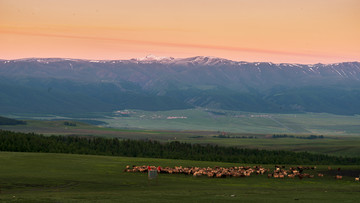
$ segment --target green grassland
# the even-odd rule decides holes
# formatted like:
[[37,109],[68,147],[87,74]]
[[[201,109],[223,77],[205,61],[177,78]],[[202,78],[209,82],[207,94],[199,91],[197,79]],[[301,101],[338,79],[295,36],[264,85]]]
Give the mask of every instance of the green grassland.
[[[100,118],[101,121],[107,122],[109,127],[120,128],[156,129],[171,130],[194,130],[217,131],[225,131],[237,133],[255,133],[259,134],[268,133],[285,133],[308,134],[339,135],[359,135],[360,129],[360,116],[348,116],[320,113],[288,114],[278,114],[256,113],[220,110],[212,110],[200,108],[196,109],[151,112],[149,111],[130,110],[130,116],[126,117],[116,115],[106,118]],[[168,119],[168,117],[183,117],[185,118]]]
[[[72,135],[89,136],[116,137],[122,139],[147,139],[158,140],[164,142],[173,141],[177,140],[182,142],[204,144],[215,144],[225,146],[235,146],[247,148],[255,148],[273,150],[306,151],[316,153],[320,153],[339,156],[343,156],[360,157],[360,136],[352,135],[325,135],[323,139],[308,139],[286,138],[272,138],[271,134],[236,133],[227,133],[233,137],[256,137],[256,139],[252,138],[218,138],[213,136],[218,136],[220,132],[216,131],[202,131],[190,130],[186,131],[168,130],[155,130],[133,129],[120,129],[96,126],[76,121],[70,121],[76,123],[76,126],[70,126],[64,125],[64,120],[49,121],[45,120],[27,120],[27,125],[7,126],[0,126],[0,129],[22,132],[32,132],[41,133],[45,135]],[[308,136],[309,134],[294,134],[298,136]]]
[[[342,135],[360,135],[360,115],[349,116],[321,113],[287,114],[253,113],[249,112],[210,109],[196,108],[196,109],[160,111],[125,110],[126,114],[117,113],[101,112],[85,114],[51,115],[22,115],[18,114],[14,115],[3,115],[13,118],[42,120],[61,119],[75,119],[79,120],[83,119],[106,122],[103,126],[120,129],[173,130],[219,131],[224,131],[236,133],[275,134],[273,133],[302,134]],[[169,117],[177,117],[170,120]]]
[[13,131],[20,132],[33,132],[42,134],[47,135],[68,135],[99,136],[111,138],[111,137],[115,137],[127,139],[144,139],[146,138],[153,139],[165,140],[170,139],[175,137],[173,136],[196,135],[200,133],[209,134],[214,134],[214,132],[196,131],[176,131],[154,130],[130,129],[119,129],[92,125],[85,123],[77,121],[69,121],[76,124],[76,126],[70,126],[64,125],[65,120],[27,120],[27,124],[25,125],[9,126],[11,125],[5,126],[7,125],[0,126],[0,129]]
[[[26,118],[27,125],[7,126],[0,125],[0,129],[22,132],[34,132],[49,135],[73,135],[92,136],[115,137],[125,139],[151,139],[165,142],[177,140],[183,142],[205,144],[216,144],[226,146],[235,146],[248,148],[273,149],[279,149],[295,151],[304,151],[341,156],[360,156],[360,116],[347,116],[317,113],[295,114],[271,114],[205,109],[200,108],[196,109],[165,111],[145,111],[135,110],[121,111],[126,115],[119,113],[97,113],[78,115],[59,116],[55,115],[38,115],[34,117],[30,115],[12,115],[13,118]],[[304,139],[286,138],[272,139],[271,134],[286,134],[299,136],[324,135],[325,139]],[[231,139],[215,138],[221,132],[226,132],[233,136],[254,136],[258,139],[229,138]],[[105,123],[97,126],[75,121],[74,119],[80,120],[87,119],[95,122],[100,121]],[[77,126],[64,126],[64,120],[72,120]],[[65,119],[63,120],[50,120],[52,119]]]
[[296,201],[301,202],[357,202],[360,197],[359,182],[355,182],[353,176],[347,176],[345,171],[356,171],[360,173],[360,166],[332,166],[333,168],[342,167],[344,180],[334,180],[333,175],[327,174],[327,166],[317,166],[317,172],[326,173],[324,178],[316,177],[312,179],[269,179],[265,176],[257,175],[244,178],[224,178],[220,179],[203,177],[195,177],[178,174],[160,174],[156,181],[149,181],[146,174],[122,172],[126,165],[134,165],[189,166],[211,167],[218,166],[228,167],[232,166],[249,165],[242,163],[228,163],[206,162],[179,160],[98,156],[61,154],[27,153],[0,152],[0,202],[171,202],[175,201],[182,202],[282,202]]

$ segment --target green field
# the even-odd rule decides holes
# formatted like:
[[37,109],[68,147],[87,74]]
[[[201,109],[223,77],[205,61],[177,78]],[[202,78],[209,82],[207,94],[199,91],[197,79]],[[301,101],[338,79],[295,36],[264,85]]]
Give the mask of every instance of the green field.
[[212,131],[223,131],[237,133],[271,134],[276,133],[301,134],[343,135],[360,135],[360,115],[349,116],[320,113],[286,114],[253,113],[249,112],[233,111],[210,109],[197,108],[195,109],[164,111],[151,111],[131,110],[109,113],[97,113],[77,115],[37,115],[3,115],[14,118],[42,120],[61,119],[82,119],[102,121],[108,123],[102,126],[120,129],[172,130],[183,131],[181,130]]
[[[215,144],[225,146],[235,146],[247,148],[255,148],[271,150],[275,150],[306,151],[316,153],[320,153],[339,156],[360,157],[360,136],[354,135],[325,135],[323,139],[307,139],[285,138],[271,138],[272,134],[236,133],[227,133],[231,136],[245,136],[256,137],[256,139],[242,138],[220,138],[214,137],[221,133],[217,131],[175,130],[155,130],[133,129],[120,129],[90,125],[85,123],[72,121],[77,126],[68,126],[64,125],[64,121],[59,120],[55,121],[43,120],[27,120],[27,125],[5,126],[0,126],[0,129],[22,132],[32,132],[41,133],[47,135],[73,135],[90,136],[115,137],[123,139],[149,139],[158,140],[164,142],[173,141],[177,140],[182,142],[204,144]],[[309,136],[309,134],[300,134],[292,133],[292,135],[303,136]]]
[[[136,173],[127,173],[123,172],[126,165],[136,165],[187,166],[197,166],[204,167],[225,166],[223,167],[246,165],[242,163],[225,163],[156,159],[79,155],[59,154],[27,153],[0,152],[0,202],[7,202],[170,202],[174,201],[183,202],[240,202],[287,202],[291,201],[308,202],[357,202],[360,197],[359,182],[354,182],[354,177],[346,176],[346,170],[360,172],[360,166],[341,166],[344,178],[343,180],[335,180],[332,175],[326,175],[327,166],[318,166],[318,172],[325,171],[325,178],[316,177],[312,179],[269,179],[265,176],[260,175],[243,178],[225,178],[219,179],[203,177],[196,177],[181,175],[160,174],[157,181],[148,181],[146,174]],[[274,166],[264,166],[269,168]],[[331,166],[335,168],[340,166]]]
[[[130,110],[129,118],[116,115],[116,114],[109,118],[100,118],[100,120],[108,123],[107,127],[122,128],[154,129],[175,130],[194,130],[217,131],[224,131],[238,133],[254,133],[258,134],[271,133],[313,134],[334,135],[360,135],[360,116],[348,116],[320,113],[288,114],[278,114],[256,113],[233,111],[203,109],[199,108],[197,109],[149,112],[149,111]],[[167,119],[170,117],[178,117],[174,119]]]
[[[295,114],[271,114],[205,109],[199,108],[195,109],[152,112],[148,111],[132,110],[110,113],[96,113],[80,115],[69,115],[65,116],[49,115],[10,115],[10,117],[27,119],[27,125],[5,126],[0,126],[0,129],[23,132],[34,132],[49,135],[72,135],[93,136],[114,137],[126,139],[151,139],[165,142],[177,140],[183,142],[205,144],[216,144],[226,146],[235,146],[249,148],[270,149],[279,149],[295,151],[304,151],[341,156],[360,156],[360,116],[347,116],[317,113]],[[271,134],[283,134],[298,135],[296,136],[324,135],[326,139],[297,139],[291,138],[271,139]],[[77,126],[63,126],[64,121],[51,119],[78,120],[85,120],[106,122],[100,126],[96,126],[77,122]],[[234,136],[254,136],[258,139],[243,139],[233,138],[229,139],[215,138],[221,131]]]

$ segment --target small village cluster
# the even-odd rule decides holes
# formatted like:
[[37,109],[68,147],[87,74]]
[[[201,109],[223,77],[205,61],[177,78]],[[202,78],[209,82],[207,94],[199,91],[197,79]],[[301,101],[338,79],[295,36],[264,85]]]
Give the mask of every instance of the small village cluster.
[[[125,170],[125,172],[139,172],[146,173],[150,171],[157,171],[158,173],[179,174],[191,175],[196,177],[199,176],[204,176],[217,178],[236,177],[247,177],[253,174],[260,175],[267,173],[267,178],[294,178],[296,177],[300,179],[307,178],[314,178],[315,176],[320,177],[324,177],[324,174],[316,172],[316,166],[312,167],[302,167],[304,166],[290,167],[289,169],[285,169],[285,166],[275,166],[273,172],[269,169],[264,168],[261,166],[254,166],[252,167],[248,166],[228,167],[230,168],[218,167],[213,168],[209,167],[205,168],[197,167],[188,167],[176,166],[173,168],[169,167],[165,167],[145,166],[147,165],[139,166],[133,166],[131,167],[128,165]],[[336,175],[334,179],[342,179],[342,175]],[[304,172],[310,170],[314,172],[310,173]],[[355,178],[355,181],[359,181],[359,178]]]

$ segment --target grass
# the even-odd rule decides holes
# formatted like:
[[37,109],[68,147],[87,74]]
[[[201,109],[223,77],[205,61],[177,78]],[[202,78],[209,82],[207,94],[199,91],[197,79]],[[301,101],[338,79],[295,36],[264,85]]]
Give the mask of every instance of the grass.
[[[220,133],[216,131],[209,131],[187,130],[188,131],[171,130],[120,129],[96,126],[76,121],[70,121],[76,123],[76,126],[68,126],[64,125],[64,120],[48,121],[50,120],[27,120],[27,125],[7,126],[0,126],[0,129],[23,132],[34,132],[46,135],[73,135],[90,136],[115,137],[125,139],[151,139],[165,142],[178,140],[182,142],[202,144],[215,144],[225,146],[234,146],[246,148],[255,148],[271,150],[305,151],[340,156],[360,157],[360,136],[352,135],[325,135],[325,139],[308,139],[286,138],[281,138],[273,139],[270,134],[238,133],[230,133],[231,136],[254,136],[258,139],[236,138],[214,138]],[[307,136],[310,134],[299,134],[293,133],[290,135],[303,136]]]
[[[111,114],[107,113],[100,113],[85,115],[69,115],[69,117],[60,117],[55,115],[36,117],[32,117],[26,114],[23,118],[60,119],[93,119],[105,122],[109,124],[101,127],[74,121],[78,126],[67,126],[63,125],[64,120],[27,120],[28,125],[8,126],[0,126],[0,129],[24,132],[34,132],[49,135],[74,135],[93,136],[114,137],[126,139],[150,139],[159,140],[164,142],[177,140],[183,142],[205,144],[216,144],[226,146],[235,146],[248,148],[273,149],[278,149],[296,151],[305,151],[340,156],[360,156],[360,116],[347,116],[317,113],[295,114],[271,114],[218,110],[196,109],[150,112],[148,111],[130,110],[130,117],[123,117],[115,113]],[[289,138],[273,139],[268,138],[273,134],[283,134],[285,133],[300,136],[307,136],[311,134],[321,135],[325,135],[325,139],[317,139],[313,140]],[[259,139],[230,139],[214,138],[213,136],[218,135],[220,131],[230,132],[236,136],[255,136]],[[171,116],[184,117],[177,119],[166,119]],[[14,118],[22,118],[20,115],[15,115]]]
[[[177,165],[190,166],[199,166],[204,167],[245,165],[237,163],[198,162],[194,161],[119,157],[95,156],[60,154],[26,153],[0,152],[0,186],[1,190],[0,197],[0,202],[126,202],[171,202],[175,201],[182,202],[272,202],[286,202],[298,200],[300,202],[357,202],[360,196],[359,183],[354,181],[352,177],[344,177],[344,180],[335,180],[330,175],[323,178],[305,179],[301,180],[297,179],[269,179],[264,176],[255,176],[244,178],[232,178],[218,179],[203,177],[196,178],[192,176],[161,174],[156,181],[148,181],[146,174],[122,172],[126,165],[150,165],[173,166]],[[360,170],[360,166],[342,166],[342,170]],[[318,166],[319,170],[325,170],[326,166]],[[335,168],[340,166],[331,166]]]
[[[110,118],[103,118],[99,120],[109,123],[108,126],[118,128],[129,128],[174,130],[193,130],[216,131],[224,131],[238,133],[253,133],[257,134],[270,133],[283,133],[337,135],[359,135],[360,129],[359,123],[360,119],[360,115],[352,116],[348,116],[320,113],[288,114],[279,114],[257,113],[220,110],[211,110],[198,108],[198,109],[179,110],[150,112],[148,111],[132,110],[131,117],[122,117],[114,115]],[[186,119],[167,119],[168,116],[186,117]]]
[[[128,110],[130,117],[125,117],[120,114],[115,113],[103,112],[92,113],[80,115],[25,115],[18,114],[14,115],[4,115],[9,117],[23,119],[47,120],[54,119],[87,119],[103,121],[109,124],[106,127],[121,129],[172,130],[191,130],[214,131],[224,131],[238,133],[253,133],[257,134],[272,133],[312,134],[335,135],[359,135],[360,129],[360,115],[348,116],[320,113],[288,114],[280,114],[258,113],[197,108],[195,109],[164,111],[152,111]],[[166,119],[171,116],[180,117],[185,117],[187,118]]]
[[[241,163],[224,163],[158,159],[77,155],[63,154],[24,153],[0,152],[0,202],[156,202],[170,202],[174,201],[185,202],[286,202],[292,201],[305,202],[357,202],[360,197],[359,183],[354,182],[354,178],[345,176],[344,180],[338,181],[333,179],[333,174],[323,178],[305,179],[301,180],[297,179],[269,179],[264,176],[254,176],[247,178],[237,178],[215,179],[203,177],[196,178],[183,175],[160,175],[157,181],[148,181],[146,174],[122,172],[126,165],[197,166],[205,167],[245,165]],[[267,114],[227,111],[199,109],[156,112],[134,111],[130,117],[122,117],[112,114],[97,114],[93,119],[108,122],[107,126],[101,127],[78,122],[76,126],[65,126],[61,120],[52,121],[48,119],[90,118],[73,115],[68,117],[46,116],[42,115],[44,120],[27,120],[28,125],[10,126],[1,126],[1,129],[24,132],[35,132],[47,135],[79,135],[112,137],[138,139],[156,139],[164,142],[176,140],[189,143],[210,144],[266,149],[279,149],[295,151],[305,151],[342,156],[360,156],[359,116],[343,116],[327,114]],[[284,133],[300,136],[306,136],[312,134],[325,135],[324,139],[311,139],[282,138],[274,139],[270,135]],[[238,138],[215,138],[219,131],[232,132],[231,136],[254,136],[258,139]],[[340,167],[344,170],[360,173],[360,166],[330,166],[334,168]],[[169,116],[187,117],[185,119],[165,119]],[[318,166],[318,170],[326,173],[327,166]],[[16,116],[21,119],[21,114]]]
[[[163,130],[168,130],[187,131],[191,130],[212,131],[224,131],[236,133],[273,134],[294,134],[341,135],[359,135],[360,131],[360,115],[348,116],[320,113],[288,114],[279,114],[257,113],[234,111],[210,109],[197,108],[195,109],[164,111],[151,111],[131,110],[127,111],[129,117],[125,117],[118,113],[100,112],[90,114],[61,116],[53,115],[6,115],[6,116],[19,119],[52,120],[50,119],[75,119],[79,120],[83,119],[107,122],[105,126],[118,129]],[[168,119],[168,117],[179,117],[176,119]]]

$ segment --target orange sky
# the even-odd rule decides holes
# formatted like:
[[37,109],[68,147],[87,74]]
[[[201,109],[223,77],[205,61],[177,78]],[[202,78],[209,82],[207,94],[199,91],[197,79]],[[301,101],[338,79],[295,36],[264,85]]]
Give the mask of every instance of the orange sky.
[[33,57],[58,57],[96,59],[125,59],[141,57],[150,54],[162,56],[185,57],[202,55],[207,56],[216,56],[235,60],[310,63],[329,63],[345,61],[360,61],[360,0],[215,0],[133,0],[129,1],[115,0],[63,0],[59,1],[45,0],[0,0],[0,59],[11,59]]

